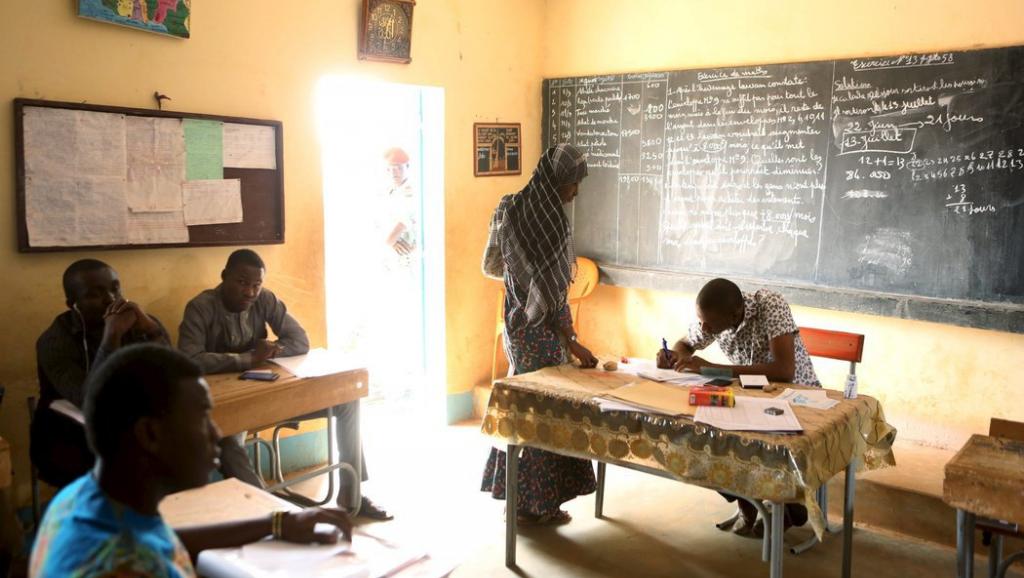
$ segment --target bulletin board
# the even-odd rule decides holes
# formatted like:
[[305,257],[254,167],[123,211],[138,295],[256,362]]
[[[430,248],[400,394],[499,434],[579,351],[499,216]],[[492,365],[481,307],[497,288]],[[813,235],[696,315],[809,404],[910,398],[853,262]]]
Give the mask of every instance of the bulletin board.
[[284,243],[283,135],[280,121],[28,99],[14,99],[18,248],[22,252],[271,244]]

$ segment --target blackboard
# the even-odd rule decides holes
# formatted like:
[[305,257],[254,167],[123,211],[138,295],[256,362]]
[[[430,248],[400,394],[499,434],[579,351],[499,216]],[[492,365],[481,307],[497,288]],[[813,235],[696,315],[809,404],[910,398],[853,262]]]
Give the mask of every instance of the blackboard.
[[590,172],[571,208],[577,252],[600,262],[605,283],[661,289],[694,290],[710,277],[729,276],[746,288],[773,287],[800,304],[1024,332],[1024,46],[984,50],[723,68],[548,79],[543,83],[543,143],[572,142],[587,152]]
[[[29,99],[14,99],[16,173],[17,233],[19,251],[26,252],[123,249],[268,244],[284,242],[283,129],[281,121]],[[76,215],[85,207],[98,208],[114,199],[123,203],[121,188],[104,187],[104,182],[115,182],[115,178],[92,177],[93,182],[80,174],[81,166],[110,165],[109,172],[122,170],[107,157],[110,150],[120,150],[125,157],[123,180],[131,181],[131,150],[124,142],[112,143],[118,132],[104,127],[110,121],[125,122],[129,119],[142,119],[156,123],[163,119],[172,124],[193,122],[235,129],[233,140],[226,131],[221,134],[222,155],[215,176],[206,175],[202,178],[237,182],[237,201],[241,208],[241,221],[206,224],[185,224],[176,220],[169,227],[167,217],[174,217],[169,210],[137,211],[127,208],[126,229],[133,227],[130,233],[105,235],[96,233],[97,223],[76,223]],[[83,133],[68,128],[68,121],[95,124],[98,128],[87,134],[95,136],[60,149],[30,145],[34,142],[54,142],[54,138],[72,141]],[[259,137],[253,146],[259,154],[235,156],[233,162],[226,160],[227,143],[244,139],[253,129]],[[33,231],[63,223],[82,226],[82,240],[69,235],[32,235]],[[60,200],[59,205],[48,199],[53,208],[42,214],[33,207],[33,194],[40,195],[40,191]],[[33,165],[58,168],[33,172]],[[44,133],[33,142],[33,131]]]

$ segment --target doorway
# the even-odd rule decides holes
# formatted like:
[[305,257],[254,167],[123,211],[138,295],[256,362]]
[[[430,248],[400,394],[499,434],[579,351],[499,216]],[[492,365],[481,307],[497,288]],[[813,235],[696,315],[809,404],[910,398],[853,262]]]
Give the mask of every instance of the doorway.
[[446,384],[444,273],[444,92],[442,88],[389,83],[333,75],[322,80],[317,89],[317,122],[322,154],[327,332],[329,349],[364,362],[370,371],[370,395],[365,405],[383,407],[388,414],[417,414],[433,422],[443,422]]

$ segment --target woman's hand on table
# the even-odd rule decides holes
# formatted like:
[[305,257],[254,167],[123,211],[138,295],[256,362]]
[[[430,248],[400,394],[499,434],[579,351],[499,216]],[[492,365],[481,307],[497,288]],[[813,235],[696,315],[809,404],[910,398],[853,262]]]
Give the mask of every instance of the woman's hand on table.
[[578,359],[582,368],[593,368],[597,366],[598,360],[591,352],[588,348],[576,341],[569,341],[568,346],[569,352]]

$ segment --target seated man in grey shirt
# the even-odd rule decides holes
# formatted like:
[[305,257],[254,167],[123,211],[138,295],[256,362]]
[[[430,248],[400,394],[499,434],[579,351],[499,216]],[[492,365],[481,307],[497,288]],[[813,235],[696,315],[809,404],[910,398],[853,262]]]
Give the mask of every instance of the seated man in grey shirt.
[[[222,282],[216,288],[204,291],[188,302],[179,331],[179,349],[200,365],[205,373],[242,372],[277,356],[287,357],[306,353],[309,349],[308,337],[302,327],[288,312],[284,304],[270,291],[262,288],[266,268],[261,258],[252,250],[240,249],[231,254],[221,275]],[[359,437],[359,400],[334,407],[340,461],[352,466],[364,482],[368,479]],[[243,447],[246,432],[221,439],[221,470],[224,475],[237,478],[261,488],[262,480],[253,468]],[[389,519],[393,517],[364,496],[358,514],[375,519]],[[347,478],[343,476],[338,502],[341,507],[352,508],[355,504],[348,504],[350,492],[346,486]],[[268,341],[267,324],[277,336],[277,341]],[[300,416],[301,419],[321,416]]]

